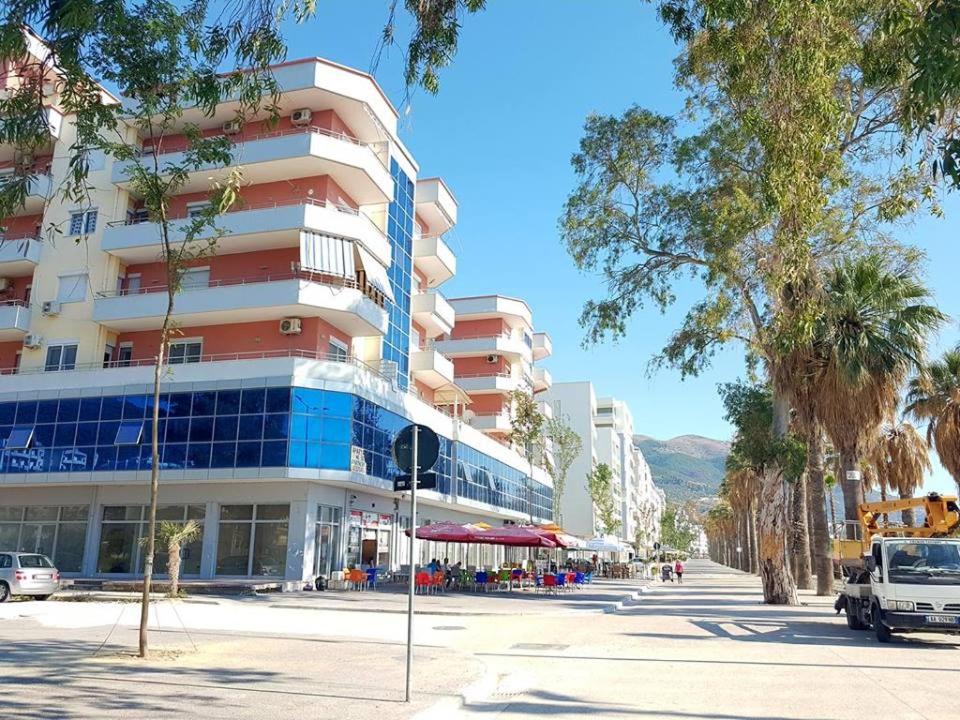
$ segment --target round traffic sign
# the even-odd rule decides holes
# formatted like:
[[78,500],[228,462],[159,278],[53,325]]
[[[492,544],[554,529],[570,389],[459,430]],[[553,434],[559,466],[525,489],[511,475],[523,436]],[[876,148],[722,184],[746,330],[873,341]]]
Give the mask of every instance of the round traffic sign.
[[426,472],[433,468],[439,456],[439,438],[435,431],[424,425],[411,424],[403,428],[397,435],[393,444],[393,456],[395,462],[402,473],[411,473],[414,465],[413,450],[414,429],[418,428],[418,449],[417,468],[418,473]]

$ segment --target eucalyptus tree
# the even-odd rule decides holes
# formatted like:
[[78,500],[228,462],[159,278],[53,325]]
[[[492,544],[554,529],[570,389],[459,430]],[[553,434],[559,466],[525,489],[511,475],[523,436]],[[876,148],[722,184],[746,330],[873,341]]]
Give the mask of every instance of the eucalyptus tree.
[[947,351],[941,358],[924,366],[919,374],[910,381],[906,401],[906,411],[919,421],[927,423],[926,439],[929,446],[935,448],[941,464],[951,475],[960,489],[960,348]]

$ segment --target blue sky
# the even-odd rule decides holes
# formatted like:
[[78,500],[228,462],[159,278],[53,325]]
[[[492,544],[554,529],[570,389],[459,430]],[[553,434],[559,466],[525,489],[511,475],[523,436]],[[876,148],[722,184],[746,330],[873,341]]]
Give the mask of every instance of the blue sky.
[[[636,315],[625,340],[584,349],[577,319],[584,300],[602,294],[600,279],[578,273],[559,241],[556,221],[575,180],[569,163],[588,113],[619,113],[634,103],[666,114],[682,109],[682,97],[672,88],[674,45],[646,2],[529,0],[514,2],[499,1],[477,16],[466,17],[454,65],[443,71],[439,96],[415,93],[401,125],[401,135],[421,165],[422,176],[441,175],[459,200],[459,225],[447,236],[458,257],[458,275],[443,288],[448,296],[496,292],[525,298],[534,310],[535,326],[550,333],[555,353],[546,363],[556,381],[591,379],[600,395],[614,395],[629,402],[638,432],[662,438],[691,433],[726,439],[731,431],[723,418],[715,386],[743,374],[742,350],[735,347],[717,357],[708,373],[682,382],[678,373],[664,369],[648,378],[647,362],[678,324],[687,306],[697,300],[696,286],[681,288],[676,308],[664,315],[651,308]],[[289,32],[290,59],[316,55],[369,71],[387,11],[387,0],[320,0],[316,18]],[[930,258],[929,281],[946,313],[954,314],[960,304],[960,285],[956,281],[956,232],[948,230],[960,203],[956,194],[946,200],[947,219],[924,219],[902,235],[927,250]],[[404,100],[402,53],[396,47],[379,61],[376,78],[399,108]],[[937,348],[950,346],[960,339],[955,323],[938,339]],[[953,483],[938,466],[931,487],[953,489]]]

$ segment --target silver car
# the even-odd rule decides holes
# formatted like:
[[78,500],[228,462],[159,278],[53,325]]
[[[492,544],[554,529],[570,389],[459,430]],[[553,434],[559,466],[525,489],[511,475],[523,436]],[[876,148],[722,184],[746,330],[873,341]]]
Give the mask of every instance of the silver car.
[[31,596],[38,600],[45,600],[59,589],[60,573],[47,556],[35,553],[11,552],[0,551],[0,604],[17,595]]

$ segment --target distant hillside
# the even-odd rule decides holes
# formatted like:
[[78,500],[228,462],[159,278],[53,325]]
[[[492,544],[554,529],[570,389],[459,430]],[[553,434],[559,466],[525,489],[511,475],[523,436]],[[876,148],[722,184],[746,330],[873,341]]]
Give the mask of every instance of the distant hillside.
[[713,498],[723,478],[725,462],[730,446],[727,442],[694,435],[684,435],[665,441],[642,435],[634,435],[634,442],[642,451],[651,468],[654,482],[665,491],[668,499],[673,502]]

